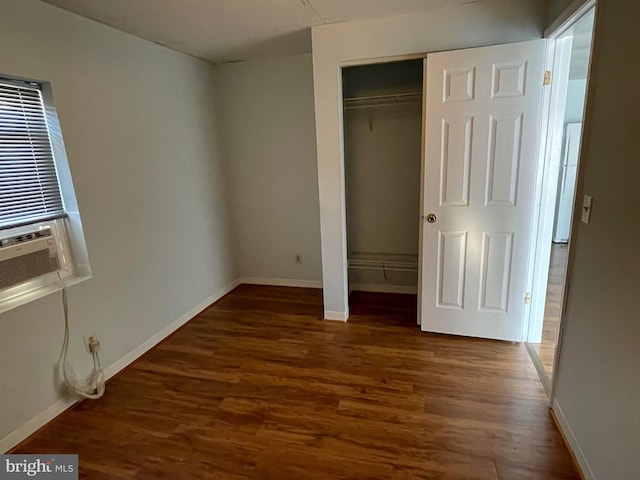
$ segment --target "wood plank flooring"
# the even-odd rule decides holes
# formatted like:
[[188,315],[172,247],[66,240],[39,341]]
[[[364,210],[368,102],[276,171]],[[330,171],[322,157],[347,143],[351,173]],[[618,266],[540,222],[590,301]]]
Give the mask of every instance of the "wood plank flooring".
[[102,400],[81,402],[16,448],[15,453],[79,453],[81,478],[112,479],[336,479],[383,479],[406,480],[431,479],[496,479],[551,480],[580,478],[548,412],[546,395],[523,344],[519,344],[422,333],[416,325],[415,296],[353,292],[351,300],[352,317],[347,324],[322,320],[322,295],[321,290],[243,285],[210,307],[111,381]]
[[549,275],[546,297],[541,343],[532,343],[549,378],[552,377],[556,347],[558,339],[562,300],[568,253],[568,248],[567,244],[552,244]]

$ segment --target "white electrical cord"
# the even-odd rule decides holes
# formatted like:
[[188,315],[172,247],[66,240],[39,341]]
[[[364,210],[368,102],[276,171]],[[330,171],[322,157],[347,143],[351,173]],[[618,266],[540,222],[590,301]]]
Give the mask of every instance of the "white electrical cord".
[[105,389],[105,382],[104,373],[101,367],[98,354],[99,342],[90,343],[90,347],[93,359],[93,369],[87,378],[83,380],[79,380],[75,376],[72,366],[67,363],[67,358],[69,339],[68,307],[66,287],[58,272],[58,276],[62,285],[62,297],[64,314],[65,330],[63,344],[59,364],[65,384],[69,389],[79,396],[88,399],[98,399],[103,396]]

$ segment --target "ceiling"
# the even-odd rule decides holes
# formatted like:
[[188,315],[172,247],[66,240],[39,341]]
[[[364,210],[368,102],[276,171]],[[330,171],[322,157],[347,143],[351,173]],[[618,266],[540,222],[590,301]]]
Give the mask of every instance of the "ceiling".
[[117,29],[190,55],[216,63],[311,52],[310,26],[370,18],[407,14],[464,4],[479,2],[484,0],[134,0],[40,0],[47,3],[111,26]]

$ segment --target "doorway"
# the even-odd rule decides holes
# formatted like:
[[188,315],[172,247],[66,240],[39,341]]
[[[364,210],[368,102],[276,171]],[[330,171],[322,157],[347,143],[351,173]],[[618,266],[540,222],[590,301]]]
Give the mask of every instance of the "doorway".
[[548,193],[543,202],[538,223],[538,242],[542,243],[537,247],[536,262],[546,266],[541,272],[537,272],[538,280],[543,277],[545,283],[532,307],[527,346],[545,388],[550,391],[555,361],[559,345],[562,311],[572,218],[575,203],[583,204],[575,198],[575,188],[581,139],[582,121],[586,98],[586,89],[594,22],[594,8],[591,4],[575,15],[556,37],[555,63],[553,67],[556,92],[552,93],[545,165],[545,177]]

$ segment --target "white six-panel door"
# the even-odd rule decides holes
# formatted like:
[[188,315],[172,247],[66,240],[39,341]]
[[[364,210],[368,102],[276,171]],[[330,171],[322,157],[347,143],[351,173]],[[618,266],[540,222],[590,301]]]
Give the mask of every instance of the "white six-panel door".
[[518,341],[522,339],[529,247],[532,223],[533,199],[538,152],[546,44],[544,40],[429,54],[426,60],[426,117],[422,235],[420,321],[422,330],[443,333]]

